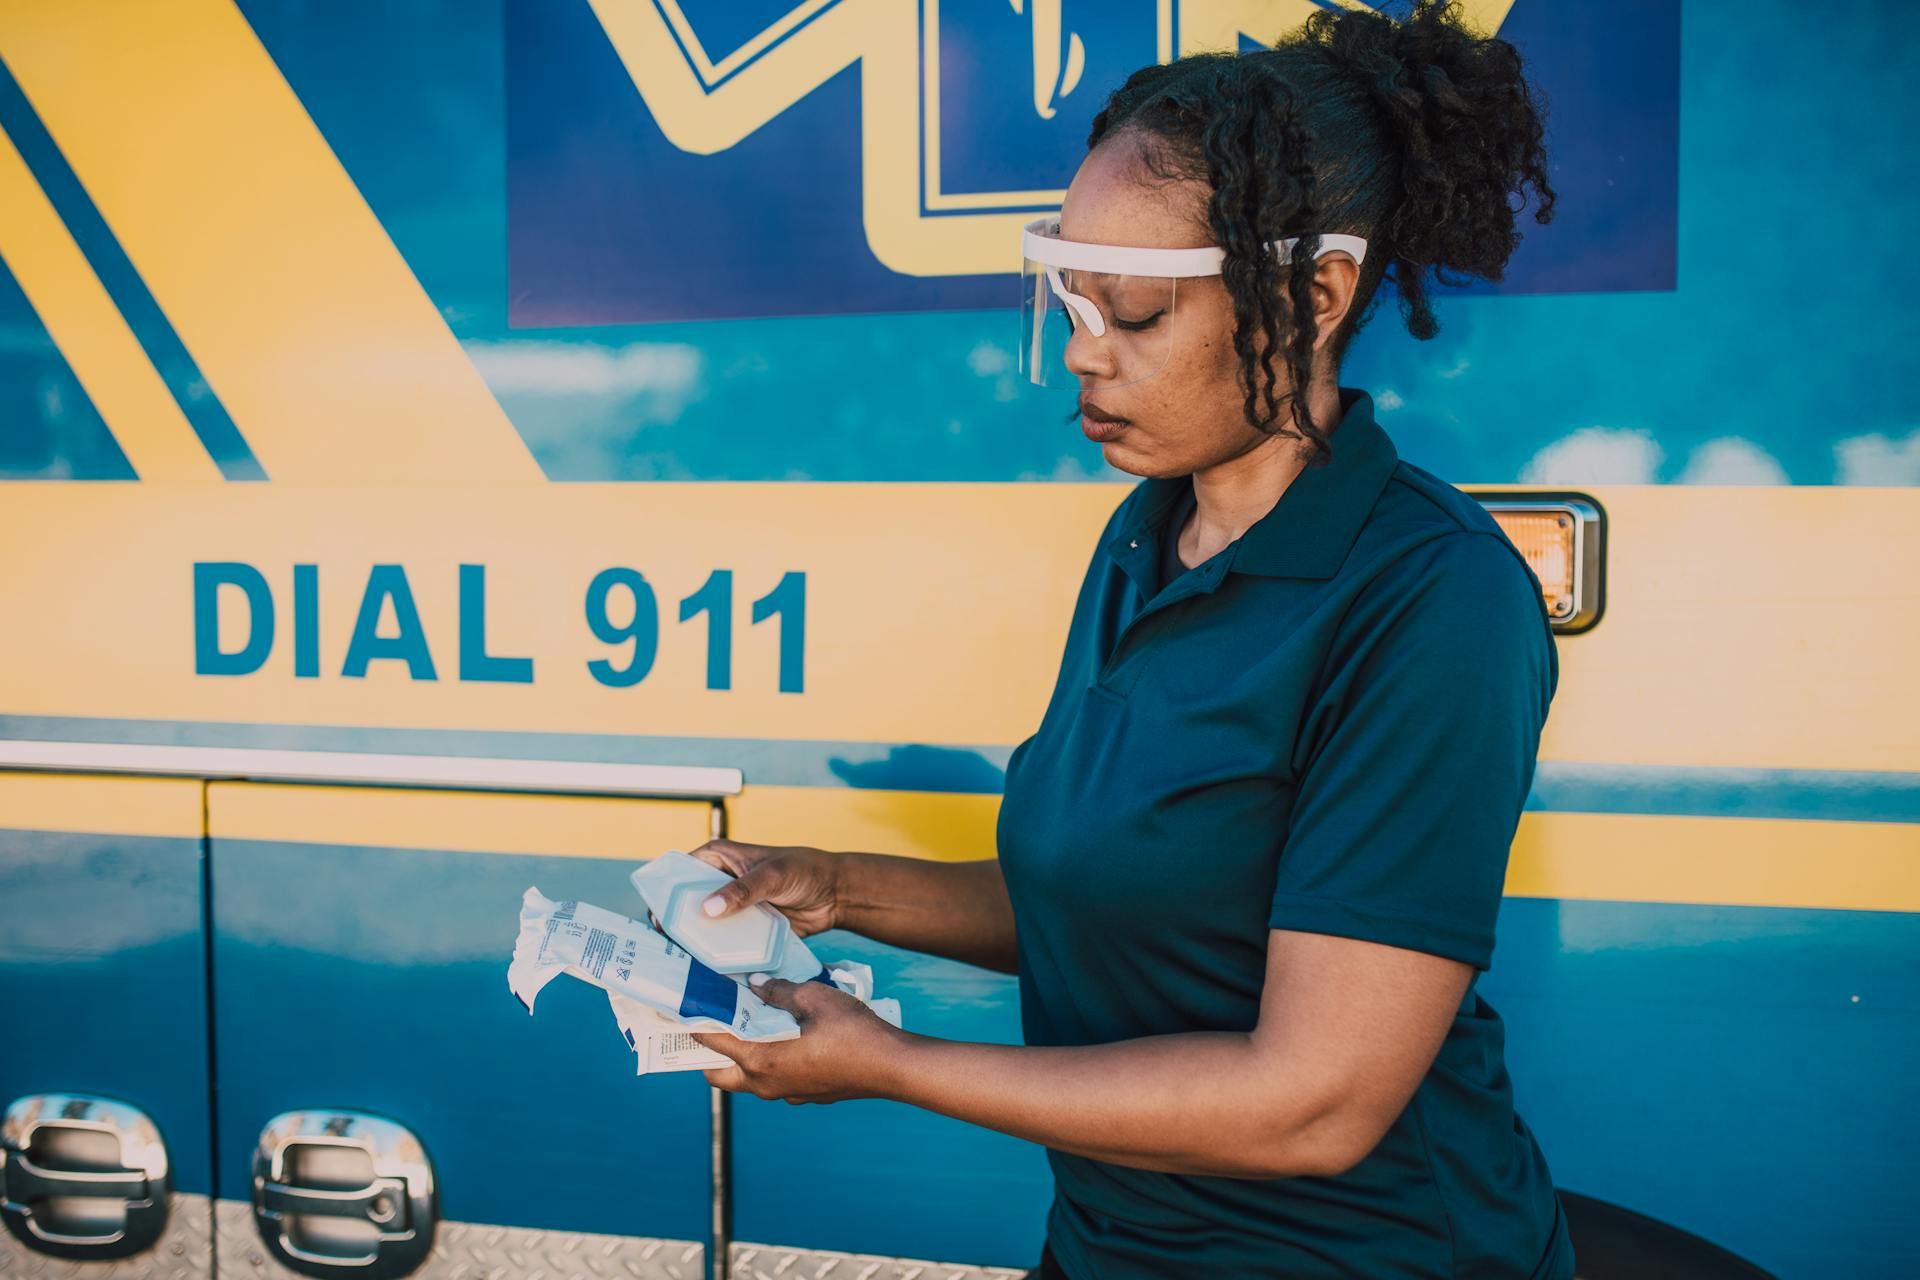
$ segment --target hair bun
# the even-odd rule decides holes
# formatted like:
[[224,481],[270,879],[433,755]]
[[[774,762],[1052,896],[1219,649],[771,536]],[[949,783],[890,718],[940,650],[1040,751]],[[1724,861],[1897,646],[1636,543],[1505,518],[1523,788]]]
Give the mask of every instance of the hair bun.
[[1302,35],[1363,86],[1397,149],[1403,198],[1384,230],[1409,327],[1416,338],[1433,336],[1431,313],[1423,304],[1410,309],[1408,298],[1423,299],[1425,270],[1430,266],[1441,283],[1458,286],[1467,276],[1499,281],[1522,235],[1514,224],[1529,185],[1536,195],[1535,221],[1550,221],[1555,197],[1547,180],[1544,143],[1546,106],[1525,78],[1521,55],[1510,42],[1468,27],[1457,0],[1414,0],[1410,16],[1397,21],[1373,10],[1318,10],[1307,19]]

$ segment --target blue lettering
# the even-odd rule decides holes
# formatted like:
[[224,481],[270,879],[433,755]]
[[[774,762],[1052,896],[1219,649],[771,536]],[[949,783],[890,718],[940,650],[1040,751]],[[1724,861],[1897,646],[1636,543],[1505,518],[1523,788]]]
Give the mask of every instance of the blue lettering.
[[319,674],[318,591],[318,566],[313,564],[295,564],[294,569],[294,594],[293,617],[295,652],[295,677],[300,678],[317,678]]
[[[247,675],[259,670],[271,652],[274,639],[275,621],[272,595],[265,577],[251,565],[239,562],[195,562],[194,573],[195,670],[198,675]],[[248,638],[241,649],[229,654],[219,648],[219,589],[223,586],[237,587],[246,595],[249,611]]]
[[[414,680],[436,681],[437,677],[421,621],[403,566],[394,563],[372,566],[341,673],[346,677],[363,678],[372,659],[404,660]],[[400,634],[386,638],[377,634],[384,603],[391,598]]]
[[486,653],[485,566],[476,564],[461,564],[459,574],[459,600],[460,680],[531,684],[533,680],[533,660],[529,657],[512,658],[492,656]]

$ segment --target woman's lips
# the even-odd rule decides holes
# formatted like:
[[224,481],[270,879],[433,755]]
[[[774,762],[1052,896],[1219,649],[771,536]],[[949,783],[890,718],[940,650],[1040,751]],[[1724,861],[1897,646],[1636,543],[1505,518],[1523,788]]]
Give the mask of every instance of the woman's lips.
[[1081,423],[1084,434],[1093,441],[1102,442],[1116,438],[1128,424],[1127,420],[1105,412],[1089,402],[1081,401]]

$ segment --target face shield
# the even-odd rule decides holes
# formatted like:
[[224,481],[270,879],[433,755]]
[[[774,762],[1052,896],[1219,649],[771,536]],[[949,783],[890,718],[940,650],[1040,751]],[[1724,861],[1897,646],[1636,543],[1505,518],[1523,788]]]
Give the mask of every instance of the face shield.
[[[1105,388],[1124,386],[1155,376],[1166,367],[1176,343],[1175,310],[1183,285],[1191,298],[1196,279],[1220,274],[1225,254],[1219,247],[1172,249],[1117,246],[1062,240],[1057,215],[1027,223],[1023,234],[1021,368],[1031,382],[1043,386],[1078,385],[1079,377],[1067,366],[1069,344],[1075,344],[1077,360]],[[1322,234],[1320,254],[1339,250],[1362,262],[1367,241],[1355,235]],[[1281,263],[1287,262],[1297,237],[1272,245]]]

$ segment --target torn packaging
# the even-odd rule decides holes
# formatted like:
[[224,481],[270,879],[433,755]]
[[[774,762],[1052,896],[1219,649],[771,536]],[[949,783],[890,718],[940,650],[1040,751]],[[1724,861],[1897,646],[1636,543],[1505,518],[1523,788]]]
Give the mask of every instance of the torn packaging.
[[569,974],[646,1008],[668,1015],[684,1030],[729,1032],[743,1039],[761,1041],[794,1038],[800,1030],[790,1014],[767,1004],[742,984],[707,968],[668,938],[645,924],[578,901],[554,902],[530,887],[523,896],[519,931],[508,976],[510,988],[531,1013],[537,993],[560,974]]
[[[609,992],[609,1001],[623,1036],[637,1057],[637,1073],[717,1068],[732,1065],[732,1059],[701,1044],[688,1033],[686,1021],[672,1017],[624,996]],[[898,999],[872,997],[872,968],[859,962],[836,961],[826,966],[833,985],[867,1004],[881,1019],[898,1028],[902,1023]],[[768,1006],[771,1013],[784,1014],[782,1010]],[[765,1040],[785,1039],[789,1037],[772,1035]]]
[[[766,1003],[739,977],[716,973],[651,926],[583,902],[554,902],[530,887],[523,896],[518,935],[508,976],[510,988],[531,1013],[537,993],[557,975],[570,974],[605,990],[621,1034],[636,1055],[638,1074],[728,1066],[731,1060],[694,1040],[689,1032],[726,1032],[746,1041],[770,1042],[795,1038],[802,1033],[791,1013]],[[873,998],[872,968],[857,962],[839,961],[825,967],[816,978],[859,998],[893,1026],[901,1025],[898,1001]]]

